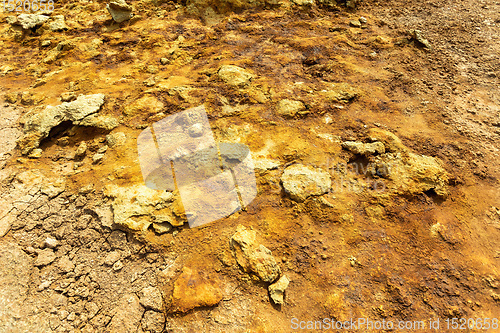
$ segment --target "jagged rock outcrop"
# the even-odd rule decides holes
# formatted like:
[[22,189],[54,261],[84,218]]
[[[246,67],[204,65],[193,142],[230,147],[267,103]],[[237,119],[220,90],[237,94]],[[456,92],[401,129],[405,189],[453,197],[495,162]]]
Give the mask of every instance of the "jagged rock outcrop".
[[39,146],[40,142],[49,135],[51,129],[65,121],[69,121],[76,125],[86,124],[89,125],[87,117],[98,112],[104,103],[105,94],[94,94],[92,95],[81,95],[75,100],[71,102],[65,102],[55,106],[48,106],[40,112],[35,109],[24,116],[24,136],[18,141],[18,145],[21,150],[22,154],[27,154]]

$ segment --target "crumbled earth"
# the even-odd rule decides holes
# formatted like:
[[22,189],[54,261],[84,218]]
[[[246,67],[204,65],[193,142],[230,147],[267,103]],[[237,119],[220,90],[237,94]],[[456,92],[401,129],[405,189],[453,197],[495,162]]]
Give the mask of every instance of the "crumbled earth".
[[[373,320],[419,320],[455,318],[500,318],[500,137],[500,103],[498,89],[500,41],[499,1],[444,0],[404,1],[264,0],[232,1],[63,1],[54,2],[54,11],[0,12],[0,114],[0,332],[290,332],[292,317],[303,321],[331,318],[342,321],[363,317]],[[139,164],[136,140],[141,131],[171,114],[204,104],[217,141],[248,145],[254,162],[259,194],[244,210],[191,230],[178,193],[146,189]]]

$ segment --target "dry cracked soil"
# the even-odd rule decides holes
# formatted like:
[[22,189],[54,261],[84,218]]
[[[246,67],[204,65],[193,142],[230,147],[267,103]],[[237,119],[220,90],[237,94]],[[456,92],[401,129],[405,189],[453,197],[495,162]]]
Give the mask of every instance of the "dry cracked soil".
[[[348,0],[262,0],[110,1],[54,1],[46,11],[29,12],[12,2],[3,2],[0,24],[0,332],[256,332],[333,331],[326,324],[366,318],[375,323],[408,323],[421,332],[452,332],[454,320],[466,332],[497,332],[500,318],[500,91],[500,2],[493,0]],[[249,148],[254,165],[257,195],[244,209],[199,227],[190,229],[186,220],[200,218],[185,210],[179,192],[146,188],[139,161],[137,138],[142,131],[160,120],[203,104],[216,141],[243,144]],[[344,327],[344,332],[406,331],[398,327]],[[220,205],[223,200],[209,195],[206,202]],[[199,127],[190,123],[190,133],[195,137]]]

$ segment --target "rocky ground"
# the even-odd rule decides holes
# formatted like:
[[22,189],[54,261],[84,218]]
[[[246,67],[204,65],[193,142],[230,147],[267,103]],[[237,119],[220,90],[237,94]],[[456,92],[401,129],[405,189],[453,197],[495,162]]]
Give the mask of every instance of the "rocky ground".
[[[374,320],[421,320],[455,318],[500,318],[500,169],[499,48],[500,1],[332,1],[327,0],[261,1],[131,1],[127,3],[98,1],[56,1],[53,11],[30,16],[4,11],[0,14],[1,56],[0,91],[0,332],[291,332],[291,319],[304,320],[367,318]],[[137,138],[143,129],[173,113],[204,104],[216,141],[241,143],[249,146],[255,165],[258,195],[245,210],[201,227],[189,229],[179,194],[145,188],[138,159]]]

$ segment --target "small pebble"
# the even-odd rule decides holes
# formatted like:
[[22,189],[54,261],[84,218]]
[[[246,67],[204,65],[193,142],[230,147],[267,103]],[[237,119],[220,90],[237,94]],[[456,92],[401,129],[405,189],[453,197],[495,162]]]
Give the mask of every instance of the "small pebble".
[[118,261],[113,264],[113,269],[114,271],[118,271],[122,269],[124,265],[119,259]]
[[100,163],[103,160],[104,154],[100,153],[96,153],[93,157],[93,163],[96,164]]
[[39,148],[35,149],[29,154],[30,159],[31,158],[40,158],[42,156],[43,150]]
[[57,239],[56,239],[52,237],[47,237],[44,242],[44,247],[54,249],[56,246],[57,248],[58,243]]
[[98,154],[103,154],[107,151],[108,147],[107,145],[100,147],[97,151]]

